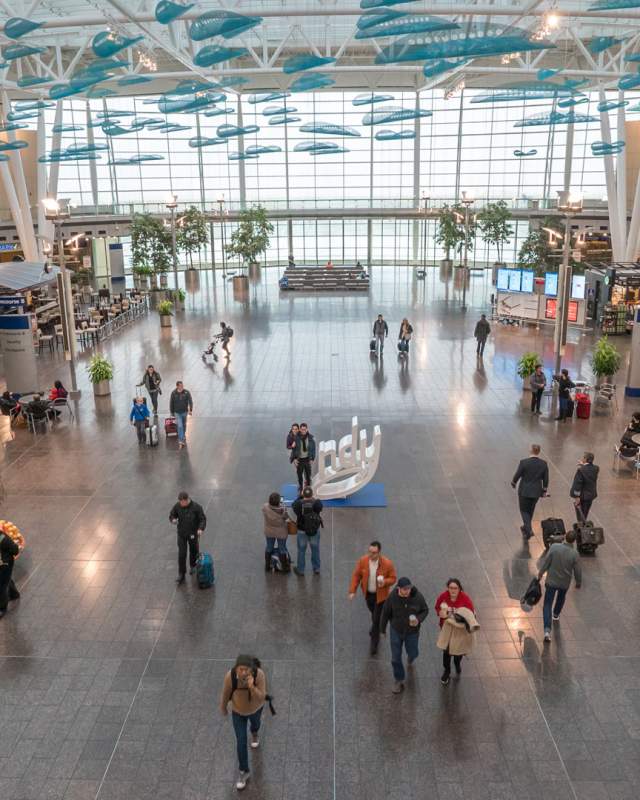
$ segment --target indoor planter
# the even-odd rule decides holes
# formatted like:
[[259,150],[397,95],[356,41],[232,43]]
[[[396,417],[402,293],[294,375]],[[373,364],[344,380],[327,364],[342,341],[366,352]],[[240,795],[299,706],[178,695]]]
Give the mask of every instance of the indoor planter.
[[[445,258],[441,260],[441,265],[447,268],[452,267],[451,250],[461,254],[464,246],[465,238],[465,228],[464,224],[465,210],[459,207],[452,207],[445,204],[438,214],[438,225],[435,238],[436,243],[442,245],[445,251]],[[467,251],[473,250],[473,236],[475,232],[475,224],[470,220],[468,230]]]
[[273,231],[273,226],[267,219],[266,209],[260,205],[255,205],[240,212],[240,221],[238,227],[233,231],[230,241],[225,247],[226,252],[231,256],[238,256],[241,260],[243,265],[257,263],[257,259],[260,254],[265,252],[269,245],[270,235]]
[[158,304],[157,308],[160,318],[161,327],[171,327],[172,323],[172,317],[173,303],[168,300],[164,300]]
[[177,310],[184,311],[185,307],[186,292],[181,288],[179,288],[170,292],[172,301],[174,304]]
[[614,375],[620,367],[622,357],[613,344],[608,342],[606,334],[597,343],[590,360],[592,371],[596,379],[596,384],[598,388],[601,383],[612,383]]
[[504,265],[503,256],[504,246],[510,239],[513,234],[513,229],[509,223],[509,212],[507,204],[504,200],[488,204],[478,217],[479,226],[483,240],[486,244],[496,246],[498,260],[493,264],[492,275],[492,283],[496,284],[497,268]]
[[139,265],[133,267],[132,272],[133,272],[134,286],[140,290],[148,290],[150,277],[153,275],[153,269],[147,265]]
[[206,216],[196,207],[192,205],[181,214],[177,222],[176,237],[176,245],[178,250],[188,256],[190,270],[194,270],[193,263],[193,254],[200,251],[200,249],[208,243],[209,239],[207,221]]
[[90,360],[89,364],[86,368],[88,373],[90,382],[93,384],[94,396],[99,397],[110,395],[110,382],[113,377],[113,365],[105,358],[100,353],[96,353]]
[[523,381],[523,390],[525,391],[530,390],[529,382],[529,378],[535,371],[536,366],[541,363],[538,353],[526,352],[520,358],[517,365],[517,374]]

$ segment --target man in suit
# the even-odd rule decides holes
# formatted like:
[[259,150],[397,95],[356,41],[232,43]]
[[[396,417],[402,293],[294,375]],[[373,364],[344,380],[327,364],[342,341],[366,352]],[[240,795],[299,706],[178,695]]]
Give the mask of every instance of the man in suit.
[[582,461],[579,462],[577,470],[575,474],[570,492],[570,496],[574,499],[574,504],[576,508],[576,514],[578,522],[582,522],[586,521],[593,501],[597,496],[597,483],[599,467],[593,463],[594,459],[594,454],[590,452],[585,452]]
[[532,444],[530,457],[520,461],[511,483],[514,490],[518,485],[519,508],[523,522],[521,529],[523,537],[527,540],[533,536],[532,525],[532,520],[536,504],[540,497],[546,496],[549,478],[547,462],[539,457],[540,445]]

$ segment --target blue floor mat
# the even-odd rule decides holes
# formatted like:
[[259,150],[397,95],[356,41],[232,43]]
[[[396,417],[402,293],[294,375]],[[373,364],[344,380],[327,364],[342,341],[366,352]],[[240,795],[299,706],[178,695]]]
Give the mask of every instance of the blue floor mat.
[[[383,483],[369,483],[357,492],[345,499],[323,500],[324,507],[364,508],[367,507],[387,507],[387,503]],[[286,504],[289,505],[298,497],[297,486],[294,484],[286,484],[281,487],[280,492]]]

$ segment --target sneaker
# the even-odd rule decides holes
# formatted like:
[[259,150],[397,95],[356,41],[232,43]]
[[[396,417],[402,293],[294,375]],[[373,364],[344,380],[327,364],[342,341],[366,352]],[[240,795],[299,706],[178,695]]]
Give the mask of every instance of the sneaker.
[[294,573],[298,576],[300,577],[304,577],[304,572],[300,571],[295,565],[293,568]]
[[560,615],[554,613],[552,617],[554,621],[559,621],[560,617]]
[[404,689],[404,683],[400,681],[396,681],[393,688],[392,689],[392,693],[396,694],[400,694]]
[[448,684],[450,680],[450,674],[448,671],[444,671],[441,677],[441,684],[444,685],[448,685]]
[[244,772],[240,771],[236,783],[236,790],[243,790],[246,786],[248,779],[249,781],[250,773],[248,772]]
[[252,731],[251,736],[251,743],[250,741],[251,748],[256,749],[258,748],[260,743],[259,739],[259,735],[258,732],[254,733]]
[[314,570],[314,575],[320,575],[320,570]]
[[546,642],[550,642],[551,640],[551,631],[549,630],[545,630],[544,635],[544,641]]
[[184,447],[184,443],[183,442],[179,442],[179,449],[182,449]]

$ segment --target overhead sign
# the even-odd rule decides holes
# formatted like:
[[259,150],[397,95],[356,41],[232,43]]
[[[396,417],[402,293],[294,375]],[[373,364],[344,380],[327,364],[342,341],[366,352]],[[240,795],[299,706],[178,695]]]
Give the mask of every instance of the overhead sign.
[[17,243],[0,242],[0,251],[15,251],[20,249],[19,244]]
[[12,296],[0,295],[0,307],[24,307],[26,304],[26,298],[18,295]]

